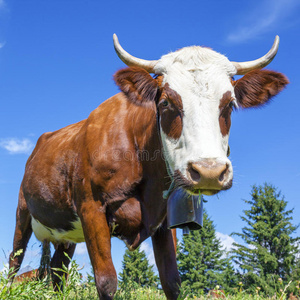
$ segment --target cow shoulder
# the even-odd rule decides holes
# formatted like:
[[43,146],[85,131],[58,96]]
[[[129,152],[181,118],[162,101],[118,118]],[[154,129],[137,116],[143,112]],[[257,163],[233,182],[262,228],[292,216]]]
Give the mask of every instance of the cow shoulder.
[[83,146],[81,158],[85,170],[84,175],[90,177],[89,179],[93,184],[94,189],[99,189],[98,196],[102,193],[113,195],[119,199],[130,190],[133,184],[141,180],[141,169],[137,154],[137,150],[139,141],[146,134],[145,131],[149,125],[145,126],[145,124],[150,118],[149,109],[145,108],[141,105],[136,105],[129,100],[124,93],[120,93],[104,101],[100,106],[91,113],[87,120],[84,133]]

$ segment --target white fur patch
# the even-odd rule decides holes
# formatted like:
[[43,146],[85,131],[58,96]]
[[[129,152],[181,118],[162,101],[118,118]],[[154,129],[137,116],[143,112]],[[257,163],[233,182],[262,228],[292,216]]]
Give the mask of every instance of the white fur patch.
[[219,108],[220,102],[225,92],[230,91],[234,99],[234,91],[231,81],[231,77],[236,73],[236,69],[226,57],[210,49],[196,46],[184,48],[178,51],[162,56],[155,68],[155,73],[164,75],[164,84],[168,83],[171,89],[175,91],[181,96],[184,112],[182,133],[179,139],[175,140],[169,137],[161,130],[162,141],[165,155],[170,167],[172,174],[177,169],[186,177],[187,167],[189,162],[199,162],[203,159],[209,158],[221,163],[228,164],[229,168],[228,182],[232,177],[232,165],[227,157],[228,141],[228,136],[223,136],[220,129],[219,118],[220,111]]
[[53,229],[43,225],[37,220],[32,217],[32,221],[31,222],[33,231],[37,239],[41,241],[47,240],[55,244],[56,243],[65,243],[69,242],[76,243],[84,242],[85,241],[82,228],[80,219],[78,217],[78,220],[72,223],[74,229],[73,229],[69,231],[65,231]]

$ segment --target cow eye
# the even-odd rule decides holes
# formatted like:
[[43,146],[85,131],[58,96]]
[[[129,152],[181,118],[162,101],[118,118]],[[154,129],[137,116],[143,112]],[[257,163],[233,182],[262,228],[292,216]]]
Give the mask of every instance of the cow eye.
[[165,108],[169,106],[169,101],[165,99],[165,101],[164,99],[161,103],[162,107],[164,107]]

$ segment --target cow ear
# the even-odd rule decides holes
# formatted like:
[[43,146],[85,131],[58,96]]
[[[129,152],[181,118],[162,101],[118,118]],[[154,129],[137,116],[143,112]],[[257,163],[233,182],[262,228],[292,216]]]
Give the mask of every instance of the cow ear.
[[265,104],[274,96],[284,89],[284,88],[289,82],[286,76],[280,73],[274,71],[266,70],[255,70],[248,73],[238,80],[233,83],[234,87],[235,93],[236,98],[239,105],[244,108],[254,107],[258,107]]
[[116,83],[124,94],[128,97],[130,101],[140,105],[147,102],[151,101],[155,101],[159,90],[158,83],[148,72],[141,68],[137,67],[130,67],[117,71],[115,75],[114,74],[114,79]]

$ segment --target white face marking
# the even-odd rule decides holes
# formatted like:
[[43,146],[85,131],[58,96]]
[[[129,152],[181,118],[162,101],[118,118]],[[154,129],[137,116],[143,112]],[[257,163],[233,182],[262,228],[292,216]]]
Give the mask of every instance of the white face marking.
[[53,243],[65,243],[69,242],[76,243],[84,242],[85,241],[82,228],[80,219],[78,217],[78,220],[72,223],[74,229],[70,231],[60,231],[50,228],[47,227],[42,224],[37,220],[32,217],[32,221],[31,222],[33,231],[37,239],[41,241],[47,240]]
[[205,158],[212,158],[221,163],[228,164],[230,174],[228,181],[232,178],[232,167],[230,162],[227,157],[228,141],[228,136],[223,136],[220,129],[219,118],[220,111],[219,110],[220,101],[226,91],[230,91],[234,98],[234,90],[230,78],[236,73],[236,69],[226,57],[210,49],[195,46],[185,48],[173,53],[163,56],[159,61],[155,69],[156,73],[164,76],[164,84],[168,83],[170,88],[177,92],[181,96],[184,112],[182,133],[179,139],[175,140],[169,137],[161,130],[162,141],[165,155],[172,173],[178,169],[186,178],[188,162],[199,162]]

